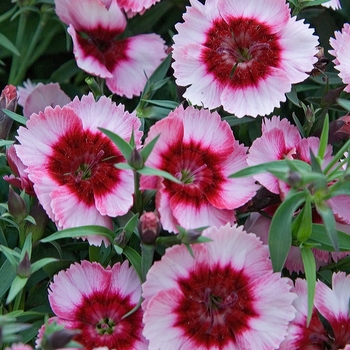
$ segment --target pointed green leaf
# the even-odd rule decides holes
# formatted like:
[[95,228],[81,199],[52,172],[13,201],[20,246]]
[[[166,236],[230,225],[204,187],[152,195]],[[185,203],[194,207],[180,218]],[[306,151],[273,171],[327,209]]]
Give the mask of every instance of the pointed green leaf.
[[1,245],[0,244],[0,249],[6,257],[7,259],[13,267],[13,268],[17,269],[18,264],[20,260],[21,254],[5,246]]
[[301,217],[301,223],[297,232],[297,239],[299,243],[304,242],[311,236],[312,230],[312,210],[311,201],[310,197],[307,197],[303,208],[299,214],[297,215]]
[[126,160],[128,160],[129,159],[133,149],[130,144],[121,137],[118,135],[106,129],[102,128],[98,128],[99,130],[109,137],[112,142],[116,145],[123,155]]
[[155,105],[161,107],[166,108],[170,110],[172,110],[179,106],[179,103],[174,101],[162,100],[149,100],[143,99],[142,101]]
[[339,245],[335,218],[332,210],[330,206],[325,202],[320,202],[322,203],[316,203],[316,210],[321,217],[327,232],[327,234],[335,250],[335,251],[339,251]]
[[149,167],[145,166],[141,169],[137,170],[138,173],[142,175],[154,176],[158,176],[162,177],[179,184],[182,184],[182,182],[178,179],[173,176],[169,173],[162,170],[156,169]]
[[[245,168],[233,174],[229,175],[229,178],[236,178],[250,176],[257,174],[266,172],[287,173],[290,168],[286,160],[278,160],[280,161],[275,161],[256,165]],[[292,160],[293,163],[299,170],[308,172],[312,169],[308,163],[298,160]]]
[[26,284],[28,280],[28,278],[24,278],[17,276],[16,276],[11,285],[11,286],[6,302],[6,304],[8,304],[12,301],[13,301],[16,296],[22,291]]
[[124,227],[124,229],[126,233],[126,242],[128,242],[133,234],[138,223],[138,214],[134,214],[131,219],[128,221]]
[[0,269],[0,282],[1,280],[0,287],[0,299],[1,299],[10,287],[12,283],[12,282],[16,276],[16,267],[12,266],[8,259],[3,264]]
[[304,267],[306,280],[307,280],[308,307],[307,326],[308,327],[310,323],[312,315],[314,299],[316,284],[316,265],[314,256],[311,249],[309,248],[302,247],[300,248]]
[[43,258],[33,263],[31,267],[31,273],[34,273],[40,269],[51,263],[59,261],[58,259],[52,258]]
[[324,157],[328,143],[329,127],[329,119],[328,114],[327,114],[324,119],[324,121],[321,135],[320,140],[319,148],[318,153],[318,158],[320,159],[324,159]]
[[[327,251],[334,252],[335,250],[331,241],[328,234],[325,226],[321,224],[312,224],[312,233],[310,237],[306,243],[315,244],[319,244],[319,249]],[[338,240],[339,244],[339,251],[350,251],[350,235],[346,233],[341,231],[337,231]]]
[[134,170],[134,168],[130,165],[127,163],[117,163],[113,165],[118,169],[123,170]]
[[6,109],[2,109],[3,112],[9,117],[14,120],[23,125],[26,125],[27,119],[24,117],[12,111]]
[[6,140],[0,140],[0,147],[11,145],[16,141]]
[[6,36],[1,33],[0,34],[0,46],[2,46],[14,54],[18,56],[20,56],[20,53],[16,47]]
[[94,225],[90,225],[88,226],[84,226],[71,228],[59,231],[45,238],[41,239],[41,242],[46,243],[54,241],[58,239],[67,238],[79,238],[91,235],[98,235],[107,238],[112,243],[115,235],[114,232],[105,227]]
[[158,135],[148,143],[141,149],[141,154],[144,162],[146,162],[146,161],[153,149],[156,143],[160,136],[160,134]]
[[283,267],[292,243],[292,234],[291,229],[293,216],[296,210],[302,205],[306,198],[305,199],[306,194],[303,192],[296,192],[296,193],[289,195],[280,205],[273,216],[271,223],[268,239],[271,259],[274,271],[281,271]]
[[32,249],[32,233],[30,232],[27,236],[24,243],[21,253],[20,261],[22,261],[23,260],[26,253],[28,254],[29,259],[31,259]]
[[138,275],[140,278],[141,280],[142,274],[141,261],[141,257],[134,249],[129,246],[126,246],[123,250],[123,254],[125,255],[136,271]]

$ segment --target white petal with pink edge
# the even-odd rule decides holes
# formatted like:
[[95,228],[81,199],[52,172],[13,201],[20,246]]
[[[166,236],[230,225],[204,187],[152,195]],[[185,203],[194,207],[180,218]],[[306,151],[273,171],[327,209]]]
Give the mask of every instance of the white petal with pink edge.
[[52,145],[57,142],[57,139],[64,136],[69,130],[79,130],[82,126],[81,121],[74,111],[74,110],[66,106],[62,107],[57,106],[53,109],[52,107],[46,107],[44,111],[37,114],[33,114],[30,120],[27,121],[27,128],[21,127],[18,130],[18,134],[17,139],[22,145],[15,145],[17,154],[23,163],[27,166],[41,166],[47,162],[47,157],[52,154]]
[[246,115],[255,116],[268,114],[272,112],[275,107],[279,107],[280,103],[286,100],[285,94],[291,90],[291,86],[290,81],[284,71],[280,69],[270,67],[269,73],[264,79],[260,79],[257,85],[238,89],[234,89],[229,85],[224,88],[221,97],[221,103],[226,111],[234,114],[240,118]]
[[[213,242],[206,243],[207,251],[207,258],[203,253],[202,257],[204,263],[210,256],[213,261],[220,263],[220,266],[224,266],[228,265],[232,266],[235,271],[244,271],[251,280],[258,278],[263,274],[271,272],[272,266],[269,257],[268,247],[254,234],[249,234],[245,232],[241,226],[237,226],[231,227],[228,223],[224,226],[218,227],[210,227],[203,231],[202,235],[211,238]],[[259,265],[259,269],[255,268]]]
[[[94,205],[90,206],[86,205],[84,202],[80,201],[76,194],[72,193],[67,186],[61,186],[54,189],[51,193],[51,206],[57,226],[62,229],[90,225],[96,225],[106,227],[110,229],[113,228],[111,217],[101,215]],[[97,245],[101,245],[103,241],[105,245],[109,245],[109,240],[101,236],[92,235],[94,236],[86,236],[90,244]]]
[[278,33],[286,24],[290,17],[290,11],[288,5],[283,1],[278,0],[262,1],[246,0],[248,1],[234,0],[229,1],[223,0],[218,0],[218,6],[220,14],[225,20],[229,21],[233,16],[237,18],[243,17],[244,18],[253,18],[262,23],[268,26],[272,33]]
[[[181,193],[176,193],[170,197],[170,207],[176,220],[178,221],[179,225],[187,229],[193,229],[205,226],[220,226],[229,223],[234,224],[236,221],[235,211],[227,209],[218,209],[205,200],[198,204],[185,201]],[[159,210],[163,227],[164,227],[164,212],[160,206]]]
[[93,131],[98,131],[98,128],[104,128],[116,134],[129,142],[133,129],[134,131],[134,138],[136,145],[140,145],[141,141],[142,133],[139,129],[141,124],[140,120],[136,116],[135,112],[131,113],[127,112],[123,104],[116,105],[111,99],[104,96],[101,96],[98,101],[95,101],[92,93],[82,96],[80,101],[77,96],[69,105],[81,119],[84,127]]
[[206,245],[198,244],[191,247],[195,257],[195,259],[192,257],[188,250],[179,245],[171,247],[166,250],[166,254],[162,257],[161,262],[155,262],[152,266],[147,275],[146,281],[143,285],[143,291],[142,295],[144,299],[142,306],[143,310],[146,310],[149,302],[153,296],[163,290],[176,289],[178,288],[177,280],[188,277],[191,270],[195,268],[199,260],[210,263],[211,259],[208,255],[208,251]]
[[110,279],[108,274],[99,264],[86,261],[82,261],[81,264],[76,263],[71,265],[67,271],[60,271],[53,279],[53,283],[50,284],[49,295],[49,299],[51,307],[54,312],[58,317],[70,320],[74,316],[75,312],[83,302],[84,296],[89,296],[94,294],[94,292],[106,290],[106,286],[110,285]]
[[[118,183],[115,184],[113,188],[110,188],[101,195],[97,194],[102,189],[96,189],[96,192],[94,194],[95,201],[95,205],[98,211],[103,215],[107,215],[112,217],[116,216],[120,216],[126,214],[132,205],[133,203],[134,176],[132,170],[121,170],[118,174],[119,178]],[[99,182],[99,186],[101,185]]]
[[55,0],[55,9],[58,16],[62,21],[68,25],[72,25],[75,29],[75,30],[85,32],[102,30],[109,32],[114,32],[119,33],[123,32],[126,27],[126,20],[125,16],[114,0],[111,2],[109,7],[99,0]]
[[165,43],[161,37],[156,34],[143,34],[125,39],[127,42],[127,47],[126,54],[127,58],[116,63],[112,72],[113,76],[106,79],[106,84],[111,91],[119,95],[124,95],[130,99],[133,95],[138,96],[144,88],[147,80],[166,56],[165,49]]
[[181,293],[176,289],[160,292],[151,299],[147,309],[144,314],[143,319],[145,326],[143,332],[144,336],[150,341],[149,346],[149,350],[168,349],[166,350],[191,349],[183,346],[186,339],[185,340],[181,330],[174,327],[177,318],[173,308],[176,307],[178,299],[181,297]]
[[160,1],[161,0],[116,0],[119,7],[123,9],[127,12],[132,11],[130,12],[138,13],[144,11],[144,10],[149,8],[156,3]]
[[349,316],[350,283],[350,275],[348,276],[344,272],[340,272],[332,274],[332,290],[325,284],[317,280],[316,286],[315,301],[315,305],[319,312],[331,323],[332,320],[347,319]]

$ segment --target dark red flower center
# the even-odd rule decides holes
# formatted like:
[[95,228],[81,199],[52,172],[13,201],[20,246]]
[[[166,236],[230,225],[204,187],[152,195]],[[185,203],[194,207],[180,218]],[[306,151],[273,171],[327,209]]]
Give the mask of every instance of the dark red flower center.
[[254,309],[254,296],[248,286],[250,278],[241,271],[237,271],[228,265],[223,267],[218,264],[212,267],[203,264],[194,271],[191,272],[188,277],[178,281],[179,288],[183,295],[174,311],[177,317],[175,327],[181,328],[185,335],[194,342],[198,348],[223,348],[229,344],[234,344],[237,337],[249,328],[250,319],[259,316]]
[[214,22],[212,27],[207,33],[207,37],[202,54],[202,59],[206,66],[208,72],[212,74],[224,85],[229,85],[233,88],[242,88],[257,85],[260,81],[270,74],[271,67],[279,67],[281,50],[278,41],[278,36],[272,33],[270,29],[267,25],[256,20],[257,19],[239,17],[241,18],[232,18],[227,22],[223,19],[219,19]]
[[77,307],[77,311],[72,317],[70,325],[82,331],[79,335],[75,337],[75,340],[82,344],[86,350],[92,349],[105,346],[109,349],[119,349],[123,350],[135,348],[135,343],[140,339],[142,330],[142,313],[141,308],[126,318],[122,317],[136,306],[130,302],[130,297],[120,295],[117,293],[95,292],[95,294],[85,297],[82,304]]
[[181,181],[181,185],[168,180],[164,180],[165,188],[172,194],[181,194],[183,200],[193,203],[206,201],[206,193],[212,193],[221,189],[221,184],[224,180],[222,173],[222,158],[210,149],[204,148],[197,142],[192,141],[185,144],[175,143],[162,157],[163,161],[159,168],[170,173]]
[[94,195],[100,196],[108,192],[118,183],[120,170],[115,168],[113,164],[123,161],[123,157],[117,149],[108,138],[99,132],[93,132],[89,130],[79,130],[75,129],[69,131],[64,135],[52,146],[53,152],[49,159],[48,165],[48,170],[52,178],[61,186],[66,185],[79,199],[79,200],[90,206],[94,205]]

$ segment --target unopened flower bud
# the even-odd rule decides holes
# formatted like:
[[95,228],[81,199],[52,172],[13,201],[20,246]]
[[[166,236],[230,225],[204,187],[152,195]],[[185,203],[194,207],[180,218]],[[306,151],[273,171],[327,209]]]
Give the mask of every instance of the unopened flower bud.
[[8,210],[11,215],[12,215],[16,222],[21,222],[27,215],[27,209],[24,200],[13,190],[11,186],[9,187],[8,200]]
[[314,66],[313,70],[309,73],[310,75],[315,76],[319,75],[320,73],[324,73],[327,65],[329,63],[329,59],[324,55],[324,48],[320,46],[317,47],[318,51],[314,56],[315,57],[318,59],[316,63],[312,66]]
[[65,348],[66,345],[72,340],[74,336],[78,335],[81,331],[77,330],[61,329],[47,336],[45,349],[46,348],[48,350],[52,350]]
[[132,152],[130,156],[129,161],[128,163],[135,169],[137,170],[142,168],[144,165],[143,157],[142,156],[139,150],[135,147]]
[[289,185],[293,187],[300,187],[302,179],[301,175],[297,172],[293,171],[290,171],[287,180]]
[[195,243],[199,237],[200,237],[202,232],[198,230],[192,229],[194,230],[187,230],[183,235],[181,238],[181,242],[187,244]]
[[31,205],[30,211],[29,215],[33,217],[35,221],[35,224],[29,221],[26,222],[25,229],[27,233],[31,232],[33,236],[33,242],[40,240],[47,226],[49,220],[48,216],[46,212],[38,201],[37,201]]
[[27,252],[26,252],[23,259],[22,260],[19,264],[17,268],[17,274],[19,277],[26,278],[30,277],[31,273],[31,263]]
[[161,227],[159,217],[153,212],[146,212],[141,215],[138,228],[141,241],[146,244],[154,244],[160,233]]
[[12,119],[5,114],[2,110],[2,109],[6,109],[14,112],[17,106],[17,93],[16,88],[12,85],[7,85],[2,91],[0,97],[0,139],[6,139],[13,123],[13,119]]

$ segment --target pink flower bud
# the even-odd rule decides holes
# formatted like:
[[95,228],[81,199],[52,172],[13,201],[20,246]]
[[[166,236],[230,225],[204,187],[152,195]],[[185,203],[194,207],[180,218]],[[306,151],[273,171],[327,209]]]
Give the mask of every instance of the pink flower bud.
[[12,111],[16,111],[15,110],[17,106],[17,95],[16,88],[12,85],[7,85],[2,91],[0,97],[0,139],[6,139],[13,123],[13,119],[12,119],[5,114],[2,110],[5,109]]
[[153,212],[146,212],[141,215],[139,225],[139,231],[140,237],[142,242],[146,244],[151,244],[155,243],[156,240],[159,235],[160,231],[161,228],[159,219],[157,215]]

